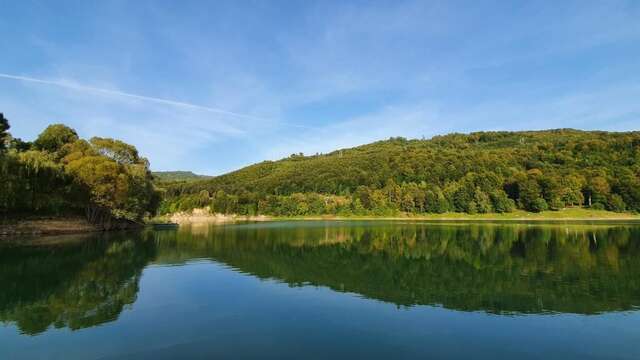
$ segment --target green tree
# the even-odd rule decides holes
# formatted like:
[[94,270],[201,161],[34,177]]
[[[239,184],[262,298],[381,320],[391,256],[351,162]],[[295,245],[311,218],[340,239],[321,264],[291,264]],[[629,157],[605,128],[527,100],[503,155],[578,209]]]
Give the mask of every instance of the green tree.
[[545,200],[551,210],[559,210],[563,208],[565,204],[562,200],[566,192],[558,179],[554,176],[547,175],[539,176],[539,182],[541,189],[541,195]]
[[378,214],[384,214],[389,211],[388,202],[388,194],[381,190],[374,190],[371,194],[371,204],[372,210]]
[[352,203],[352,212],[357,215],[364,215],[366,214],[366,210],[364,206],[362,204],[359,198],[355,198],[355,199]]
[[489,196],[478,187],[477,186],[474,196],[474,201],[476,205],[477,211],[479,213],[490,213],[494,210]]
[[385,185],[384,189],[383,189],[387,196],[387,206],[394,209],[399,209],[402,202],[402,194],[401,187],[392,179],[388,179]]
[[212,209],[214,213],[219,213],[223,214],[226,213],[227,205],[227,195],[224,190],[218,190],[215,194],[212,201]]
[[617,169],[616,179],[613,187],[617,194],[621,196],[628,210],[632,210],[640,213],[640,176],[635,175],[630,169],[625,167],[623,168]]
[[618,212],[622,212],[626,210],[626,205],[623,199],[620,195],[616,194],[611,194],[607,202],[607,207],[606,205],[607,210]]
[[353,195],[354,199],[358,200],[365,209],[370,209],[372,208],[372,204],[370,190],[367,186],[359,185],[356,189]]
[[515,202],[507,196],[507,194],[502,190],[491,192],[490,196],[493,207],[496,213],[505,213],[512,212],[515,208]]
[[526,210],[534,212],[539,212],[547,209],[548,207],[546,201],[542,198],[540,186],[536,180],[532,178],[530,178],[523,182],[519,184],[519,192],[520,196],[519,201],[522,207]]
[[[79,140],[76,131],[60,123],[48,127],[41,133],[33,144],[14,139],[7,132],[3,132],[4,139],[10,139],[10,151],[0,158],[0,181],[3,185],[0,191],[0,214],[36,214],[58,215],[84,211],[90,221],[106,228],[140,221],[144,216],[154,214],[160,203],[160,195],[153,185],[148,160],[138,157],[135,147],[113,139],[101,139],[91,142]],[[193,206],[186,201],[179,201],[186,206]],[[167,206],[173,209],[177,206]],[[129,155],[128,159],[122,155]]]
[[90,142],[94,150],[99,154],[113,160],[119,164],[126,165],[132,165],[140,162],[140,159],[137,150],[134,146],[130,145],[119,140],[107,138],[93,137]]
[[38,137],[34,143],[36,149],[53,153],[58,151],[65,145],[74,143],[79,139],[77,133],[72,129],[62,124],[55,124],[47,127]]
[[587,202],[590,207],[593,206],[594,203],[605,204],[610,193],[610,186],[607,180],[604,176],[596,176],[589,178],[585,190],[585,197],[588,199]]
[[534,212],[539,212],[544,211],[549,209],[547,202],[543,199],[543,198],[539,197],[533,200],[529,205],[529,206],[528,210]]
[[63,160],[67,172],[78,179],[90,191],[89,204],[87,204],[87,215],[90,221],[108,227],[112,226],[112,219],[119,219],[138,222],[146,215],[153,214],[155,210],[152,205],[157,203],[157,192],[152,183],[152,178],[146,159],[139,159],[134,163],[120,163],[113,158],[103,155],[100,146],[81,140],[79,140],[72,144],[65,145],[65,150],[67,154]]
[[575,174],[573,174],[562,177],[561,182],[563,192],[562,199],[563,203],[567,205],[574,206],[582,206],[584,203],[584,196],[582,190],[586,182],[583,176]]
[[25,152],[31,150],[32,146],[32,143],[23,141],[22,139],[18,138],[12,138],[9,142],[9,149],[13,150],[16,152]]
[[202,207],[204,207],[208,205],[210,201],[210,195],[208,191],[206,190],[201,190],[198,197],[199,206]]
[[430,213],[444,213],[449,211],[449,203],[446,198],[443,192],[438,186],[426,191],[425,198],[426,206],[426,211]]
[[415,210],[415,203],[413,195],[409,192],[402,194],[402,200],[400,206],[401,210],[407,212],[414,212]]
[[9,137],[9,135],[8,131],[10,127],[8,120],[6,119],[2,113],[0,113],[0,152],[4,151],[6,148],[6,143]]

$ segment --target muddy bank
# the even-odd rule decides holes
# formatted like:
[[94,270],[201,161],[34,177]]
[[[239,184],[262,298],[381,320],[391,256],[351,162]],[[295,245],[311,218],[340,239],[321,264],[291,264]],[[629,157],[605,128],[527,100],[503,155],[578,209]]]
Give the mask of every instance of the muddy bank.
[[[0,237],[20,235],[54,235],[65,234],[84,233],[106,231],[104,227],[94,225],[90,223],[83,217],[76,217],[50,218],[38,218],[22,220],[17,220],[8,222],[0,223]],[[137,228],[142,226],[134,223],[128,224],[123,223],[108,230],[123,230]]]

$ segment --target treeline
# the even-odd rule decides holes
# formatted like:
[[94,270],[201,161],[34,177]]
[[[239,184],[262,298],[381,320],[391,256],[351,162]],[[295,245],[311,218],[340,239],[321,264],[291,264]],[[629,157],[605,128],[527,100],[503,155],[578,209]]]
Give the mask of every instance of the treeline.
[[38,215],[56,215],[85,214],[89,221],[105,228],[124,226],[133,222],[140,222],[143,218],[154,214],[160,202],[160,195],[153,185],[148,160],[139,156],[136,148],[119,140],[95,137],[89,140],[80,139],[74,130],[62,124],[48,126],[32,143],[10,136],[8,119],[0,114],[0,217],[11,218]]
[[153,171],[152,174],[155,181],[160,183],[165,182],[188,181],[200,180],[210,178],[209,176],[201,175],[196,174],[190,171]]
[[274,162],[267,161],[207,180],[162,183],[167,193],[159,211],[166,213],[208,206],[214,211],[221,213],[291,215],[335,214],[384,215],[400,212],[419,213],[461,212],[473,214],[477,213],[508,212],[518,209],[534,212],[575,207],[640,212],[640,132],[609,133],[562,129],[558,130],[522,132],[486,132],[440,136],[427,140],[410,140],[395,138],[358,147],[315,156],[293,155],[289,158]]

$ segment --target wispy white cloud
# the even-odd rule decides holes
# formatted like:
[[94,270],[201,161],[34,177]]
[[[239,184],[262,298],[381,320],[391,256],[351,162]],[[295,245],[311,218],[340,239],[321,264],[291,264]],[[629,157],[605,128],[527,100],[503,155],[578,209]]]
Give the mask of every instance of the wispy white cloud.
[[99,88],[83,85],[73,82],[41,79],[30,77],[0,73],[0,78],[31,82],[36,83],[57,86],[80,91],[87,91],[96,93],[124,97],[139,100],[153,102],[166,105],[173,106],[209,112],[241,118],[263,121],[264,119],[250,115],[242,114],[226,110],[183,102],[129,93],[121,91]]
[[306,153],[324,152],[395,136],[418,137],[456,131],[566,127],[613,129],[636,129],[637,97],[638,48],[631,46],[640,40],[640,7],[632,1],[610,1],[605,4],[577,2],[479,5],[475,2],[429,2],[411,0],[399,2],[354,3],[342,2],[297,3],[276,8],[263,3],[238,3],[208,2],[169,7],[157,2],[90,4],[76,13],[74,20],[59,24],[59,7],[42,4],[37,23],[11,22],[34,10],[24,5],[19,13],[5,17],[18,35],[1,40],[11,57],[0,58],[0,109],[9,115],[15,133],[28,139],[52,121],[69,123],[85,136],[100,135],[116,137],[137,145],[157,169],[191,169],[213,174],[265,159],[273,159],[302,151]]

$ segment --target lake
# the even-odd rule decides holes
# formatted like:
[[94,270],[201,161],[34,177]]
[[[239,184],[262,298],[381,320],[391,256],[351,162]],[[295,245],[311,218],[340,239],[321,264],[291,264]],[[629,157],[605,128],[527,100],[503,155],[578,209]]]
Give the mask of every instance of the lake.
[[179,229],[105,234],[57,236],[3,241],[0,246],[0,359],[71,359],[328,358],[577,359],[594,358],[640,359],[640,226],[632,224],[490,224],[363,221],[300,221],[217,225],[205,224],[183,225]]

